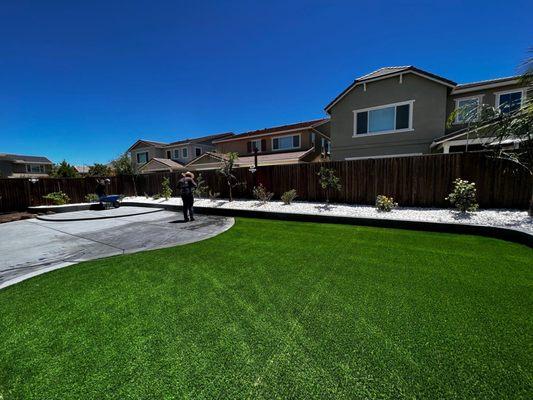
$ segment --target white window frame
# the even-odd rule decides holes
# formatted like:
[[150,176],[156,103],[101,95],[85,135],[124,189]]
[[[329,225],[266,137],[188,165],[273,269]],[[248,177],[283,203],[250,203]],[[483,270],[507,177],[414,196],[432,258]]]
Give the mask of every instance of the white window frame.
[[[454,111],[458,109],[459,109],[459,104],[461,101],[468,100],[477,99],[478,101],[478,115],[480,111],[482,104],[482,100],[484,96],[482,93],[481,95],[479,95],[464,97],[454,99],[455,105]],[[459,125],[466,124],[469,122],[458,120],[459,116],[459,113],[456,113],[455,116],[453,124],[457,124]],[[474,119],[472,122],[475,121]]]
[[263,150],[262,149],[261,143],[262,139],[255,139],[250,141],[251,145],[251,152],[254,153],[254,143],[258,150],[258,154],[259,153]]
[[[298,134],[293,134],[280,136],[272,137],[271,140],[271,145],[272,151],[281,152],[289,150],[297,149],[301,148],[302,144],[301,139],[301,133],[296,133]],[[295,147],[292,144],[292,147],[288,148],[278,149],[274,149],[274,144],[273,146],[274,140],[275,139],[279,139],[287,137],[295,137],[293,136],[298,136],[299,138],[299,146]]]
[[176,159],[180,159],[181,149],[177,148],[175,149],[173,149],[173,157],[171,158]]
[[182,149],[181,147],[181,154],[183,159],[185,159],[189,158],[188,148],[187,147],[183,147]]
[[[387,134],[409,132],[414,131],[413,124],[413,112],[415,99],[406,101],[366,108],[353,110],[354,126],[353,134],[352,138],[366,137]],[[357,134],[357,113],[368,112],[376,110],[394,107],[394,122],[396,125],[396,108],[399,106],[406,105],[409,104],[409,119],[407,128],[399,129],[394,129],[385,131],[375,132],[368,132],[368,126],[370,119],[367,113],[367,133],[361,134]]]
[[[195,157],[198,157],[202,155],[203,154],[202,149],[201,147],[195,147]],[[199,156],[198,154],[197,156],[197,150],[201,151],[200,152]]]
[[[137,152],[136,155],[136,162],[139,164],[144,164],[148,162],[149,160],[149,153],[148,151],[145,151],[141,152]],[[140,154],[145,154],[146,156],[146,161],[143,163],[139,161],[139,155],[142,155]]]
[[520,109],[524,106],[527,94],[527,88],[515,88],[517,89],[502,91],[496,92],[494,93],[495,97],[495,106],[498,110],[501,104],[500,101],[500,96],[503,95],[515,93],[521,93],[521,100]]
[[[29,173],[44,173],[45,171],[45,166],[41,164],[26,164],[26,172]],[[32,167],[37,167],[38,171],[32,171]]]

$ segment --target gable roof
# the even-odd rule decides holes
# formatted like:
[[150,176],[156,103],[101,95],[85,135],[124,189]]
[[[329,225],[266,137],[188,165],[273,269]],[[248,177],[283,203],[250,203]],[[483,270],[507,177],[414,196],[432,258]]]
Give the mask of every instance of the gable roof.
[[457,83],[450,80],[432,73],[423,70],[413,66],[393,66],[389,67],[383,67],[360,77],[355,80],[325,107],[325,111],[327,112],[339,101],[356,86],[362,84],[373,81],[387,78],[406,73],[412,73],[437,82],[449,87],[455,87]]
[[262,136],[269,134],[274,134],[292,131],[302,129],[308,129],[322,124],[329,121],[329,118],[321,118],[313,120],[290,124],[267,128],[246,132],[232,136],[232,137],[214,141],[214,143],[221,143],[240,140],[244,138],[248,138]]
[[146,144],[149,146],[158,147],[162,147],[166,146],[166,143],[151,141],[146,140],[142,139],[139,139],[132,145],[126,150],[129,151],[130,151],[140,144]]
[[[258,165],[261,166],[270,165],[293,164],[303,162],[305,157],[312,153],[314,149],[310,149],[301,151],[284,152],[264,154],[258,154]],[[221,163],[228,158],[225,154],[212,152],[206,152],[201,156],[187,164],[186,167],[196,167],[201,168],[202,166]],[[244,167],[250,167],[254,165],[255,161],[255,156],[244,156],[242,157],[238,157],[235,161],[235,168]],[[202,159],[209,159],[207,162]]]
[[165,146],[173,146],[181,144],[192,143],[192,144],[197,143],[201,143],[209,141],[213,141],[218,139],[227,138],[225,137],[235,136],[235,133],[231,132],[225,132],[227,133],[222,133],[205,136],[200,137],[196,138],[189,138],[178,141],[172,142]]
[[53,164],[48,158],[41,156],[36,156],[18,155],[12,154],[0,153],[0,160],[10,161],[16,163],[32,163],[49,164]]
[[452,91],[451,95],[491,88],[516,84],[520,83],[520,76],[509,76],[511,77],[506,77],[487,80],[462,84],[458,84]]
[[146,169],[151,170],[155,170],[155,168],[149,168],[153,166],[155,165],[153,164],[159,165],[163,168],[168,169],[172,171],[179,170],[185,170],[185,167],[181,164],[170,159],[158,158],[152,158],[146,163],[142,165],[139,169],[141,172]]

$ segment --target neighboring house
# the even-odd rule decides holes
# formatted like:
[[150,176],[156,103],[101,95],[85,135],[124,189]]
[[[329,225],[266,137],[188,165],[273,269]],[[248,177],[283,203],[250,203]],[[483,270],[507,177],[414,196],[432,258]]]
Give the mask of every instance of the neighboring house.
[[213,142],[216,146],[216,151],[207,154],[187,164],[190,169],[201,170],[219,168],[225,153],[233,152],[237,153],[239,157],[236,163],[239,166],[254,166],[255,158],[254,150],[257,149],[259,166],[303,163],[316,161],[329,157],[329,119],[319,119],[243,133],[227,138],[217,140]]
[[499,106],[506,113],[521,106],[528,95],[525,88],[520,85],[518,77],[512,77],[459,85],[450,80],[412,66],[385,67],[357,79],[324,108],[331,118],[330,125],[333,160],[348,160],[357,159],[426,154],[432,152],[465,151],[465,134],[460,131],[465,129],[465,114],[460,114],[451,128],[447,128],[447,117],[457,108],[465,109],[469,107],[479,108],[481,103]]
[[37,178],[48,177],[51,171],[53,164],[48,158],[39,156],[32,156],[8,154],[4,154],[0,153],[0,178]]
[[79,174],[82,175],[87,175],[89,172],[89,168],[91,167],[83,165],[85,166],[74,166],[74,167]]
[[144,173],[163,172],[170,172],[181,171],[183,172],[187,170],[183,165],[174,161],[170,159],[160,158],[152,158],[151,160],[139,167],[139,173],[146,174]]
[[165,143],[143,140],[136,141],[127,151],[130,153],[133,165],[137,169],[152,159],[155,158],[172,160],[179,164],[184,165],[208,151],[214,151],[216,147],[212,144],[214,140],[229,137],[234,133],[223,133],[191,139],[187,139],[170,143]]

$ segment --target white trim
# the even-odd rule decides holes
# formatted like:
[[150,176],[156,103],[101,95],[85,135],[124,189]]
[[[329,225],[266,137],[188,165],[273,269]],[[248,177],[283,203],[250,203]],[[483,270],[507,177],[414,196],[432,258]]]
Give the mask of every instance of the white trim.
[[470,92],[483,90],[495,88],[505,86],[513,85],[519,83],[519,78],[511,79],[505,81],[483,84],[482,83],[478,85],[466,88],[458,88],[451,91],[451,96]]
[[[197,146],[194,147],[195,153],[195,157],[199,157],[203,154],[203,150],[202,147],[195,147]],[[196,155],[197,151],[195,150],[200,150],[200,155]]]
[[[236,141],[247,140],[254,138],[256,138],[268,136],[275,136],[284,133],[297,132],[301,132],[307,130],[313,129],[313,125],[309,125],[311,126],[308,126],[286,130],[278,131],[274,131],[267,133],[263,133],[252,135],[247,136],[243,136],[235,138],[225,139],[221,140],[213,141],[213,143],[223,143]],[[317,125],[318,126],[322,124]]]
[[[454,111],[458,109],[459,107],[459,102],[462,101],[476,99],[478,100],[478,106],[477,104],[478,111],[478,115],[482,104],[482,100],[485,94],[481,94],[479,95],[464,97],[462,97],[454,99],[455,104],[454,109]],[[453,124],[459,124],[459,125],[468,123],[468,121],[460,121],[458,120],[459,114],[456,114],[454,120]]]
[[408,70],[404,70],[396,73],[386,75],[370,79],[363,79],[363,82],[357,82],[357,80],[350,85],[344,92],[343,94],[327,106],[326,105],[325,111],[327,112],[353,89],[357,86],[364,85],[364,91],[366,91],[366,84],[372,82],[376,81],[390,78],[395,77],[401,75],[410,73],[424,78],[444,85],[452,88],[456,87],[453,84],[437,79],[416,71]]
[[[408,132],[414,131],[413,124],[413,112],[415,99],[406,101],[371,107],[361,109],[353,110],[354,118],[354,125],[352,137],[354,138],[361,137],[365,137],[386,134]],[[357,134],[357,114],[360,113],[373,111],[375,110],[394,107],[394,124],[396,124],[396,114],[398,106],[407,105],[408,103],[409,107],[409,115],[408,128],[387,130],[388,131],[370,132],[368,130],[368,126],[370,119],[367,114],[367,133],[361,134]]]
[[[182,159],[188,159],[189,157],[188,147],[182,147],[181,150]],[[184,150],[186,153],[186,155],[184,155]]]
[[527,97],[527,90],[526,86],[521,88],[517,88],[512,90],[509,90],[494,92],[495,98],[495,108],[499,109],[500,105],[500,96],[502,95],[516,93],[520,92],[521,94],[521,102],[520,107],[521,109],[524,105],[525,101]]
[[[282,152],[287,150],[300,149],[302,145],[301,137],[301,133],[297,133],[299,134],[286,135],[274,137],[271,138],[271,146],[272,152]],[[278,149],[274,149],[274,147],[273,143],[274,139],[279,139],[287,137],[295,137],[293,136],[298,136],[299,138],[299,146],[295,147],[293,146],[289,148]]]
[[[251,154],[254,154],[254,142],[256,142],[256,146],[258,150],[258,153],[261,153],[262,151],[262,147],[261,145],[262,139],[253,139],[249,141],[251,144]],[[258,141],[258,146],[257,144]]]
[[424,154],[422,153],[404,153],[404,154],[384,155],[371,156],[357,157],[347,157],[346,156],[345,161],[359,160],[370,159],[391,158],[400,157],[415,156],[419,156]]

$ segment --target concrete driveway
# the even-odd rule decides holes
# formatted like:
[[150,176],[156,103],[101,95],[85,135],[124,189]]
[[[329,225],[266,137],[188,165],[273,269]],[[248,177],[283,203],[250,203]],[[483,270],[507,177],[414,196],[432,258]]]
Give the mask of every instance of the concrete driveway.
[[[102,219],[74,221],[46,221],[35,219],[0,224],[0,289],[36,275],[83,261],[116,255],[195,242],[218,235],[231,227],[234,222],[233,218],[201,215],[194,222],[182,223],[180,214],[167,211],[159,211],[146,214]],[[63,219],[70,214],[80,218],[89,217],[93,211],[80,211],[73,213],[55,214]],[[126,206],[115,211],[110,209],[107,213],[124,214]]]

